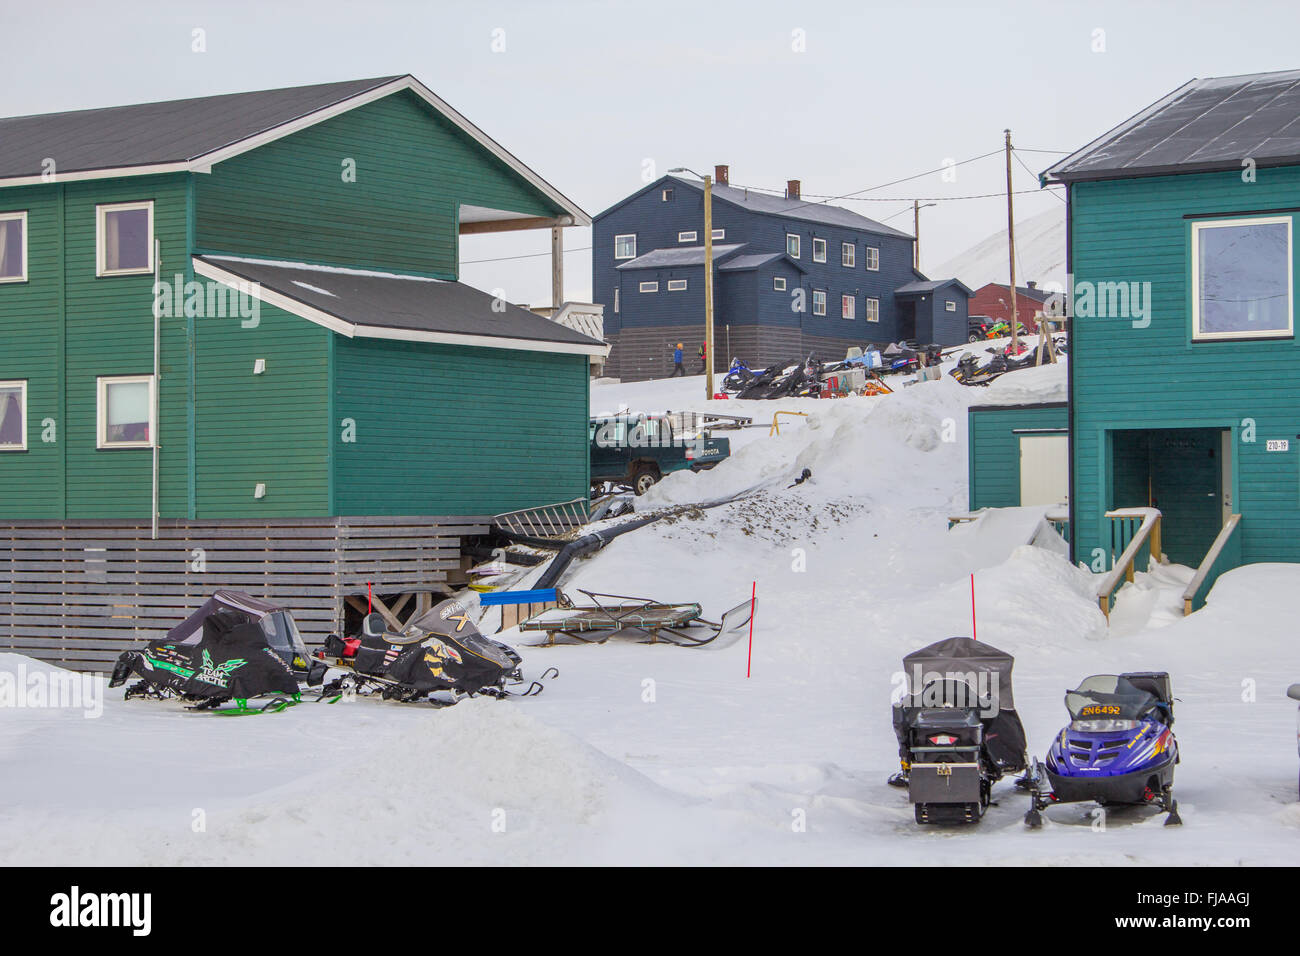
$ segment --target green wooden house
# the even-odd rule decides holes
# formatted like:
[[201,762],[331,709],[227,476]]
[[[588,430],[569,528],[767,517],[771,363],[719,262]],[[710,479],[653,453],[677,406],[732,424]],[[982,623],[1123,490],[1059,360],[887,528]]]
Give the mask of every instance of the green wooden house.
[[1068,500],[1068,414],[1066,402],[971,405],[968,410],[968,504],[972,511],[988,508],[1065,504]]
[[1050,168],[1043,181],[1065,184],[1068,193],[1071,522],[1074,557],[1100,571],[1119,548],[1107,510],[1155,506],[1162,514],[1162,550],[1171,561],[1205,569],[1198,604],[1217,573],[1244,562],[1300,561],[1300,349],[1295,338],[1295,230],[1300,198],[1300,71],[1192,80]]
[[411,76],[395,77],[0,120],[0,646],[101,667],[123,639],[154,634],[215,587],[237,587],[287,602],[314,633],[340,626],[347,601],[365,593],[399,595],[407,608],[427,602],[459,565],[461,539],[486,529],[487,515],[587,495],[588,366],[608,351],[601,342],[458,282],[461,234],[550,228],[558,275],[562,228],[591,222],[580,208]]

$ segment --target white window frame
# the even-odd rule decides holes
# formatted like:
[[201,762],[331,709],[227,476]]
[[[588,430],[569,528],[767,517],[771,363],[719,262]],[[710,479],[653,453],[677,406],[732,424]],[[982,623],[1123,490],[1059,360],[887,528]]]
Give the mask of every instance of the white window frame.
[[18,276],[12,276],[8,277],[0,276],[0,284],[21,283],[28,281],[28,211],[22,211],[0,212],[0,223],[17,221],[21,223],[22,240],[20,254],[20,272]]
[[667,291],[685,291],[688,287],[688,279],[671,279],[667,281]]
[[661,193],[661,201],[666,202],[672,201],[673,197],[673,188],[664,188]]
[[[816,316],[826,316],[826,311],[827,293],[823,290],[817,290],[813,289],[812,294],[813,314]],[[820,298],[820,307],[819,304],[819,296]]]
[[[154,230],[155,226],[154,205],[153,199],[133,202],[102,204],[96,206],[96,277],[103,277],[152,274],[154,270]],[[105,264],[106,247],[105,242],[105,227],[107,214],[111,212],[130,211],[144,209],[148,211],[147,266],[140,268],[108,270]]]
[[849,242],[842,242],[841,259],[842,266],[848,268],[855,268],[856,258],[856,244]]
[[22,436],[20,445],[0,445],[0,453],[11,452],[24,452],[28,450],[28,420],[29,416],[28,403],[28,380],[0,380],[0,388],[19,388],[22,414]]
[[656,293],[659,289],[659,283],[656,279],[655,281],[640,281],[638,291],[641,293]]
[[[825,263],[827,260],[827,240],[815,237],[812,240],[812,261],[815,263]],[[820,257],[818,250],[820,242]]]
[[957,312],[956,302],[952,300],[945,300],[945,311],[950,312]]
[[716,241],[725,239],[725,228],[716,228],[712,230],[712,239]]
[[777,276],[773,276],[773,291],[782,292],[787,291],[787,281],[785,277]]
[[841,318],[847,320],[851,320],[855,319],[855,310],[856,296],[848,294],[842,294],[841,299]]
[[[144,448],[152,448],[157,438],[157,412],[156,383],[152,374],[138,375],[100,376],[96,379],[97,396],[96,400],[97,416],[97,450]],[[107,386],[119,384],[137,384],[142,382],[149,384],[149,440],[142,442],[108,442],[107,437]]]
[[[1288,215],[1278,216],[1264,216],[1198,221],[1192,223],[1191,240],[1191,341],[1207,341],[1245,339],[1282,339],[1294,337],[1294,265],[1293,218]],[[1286,311],[1288,322],[1285,330],[1271,330],[1255,332],[1201,332],[1200,327],[1200,288],[1199,237],[1202,230],[1238,226],[1279,224],[1284,223],[1287,228],[1287,278],[1288,306]]]
[[[614,250],[614,257],[616,261],[627,260],[636,258],[637,234],[617,234],[614,238],[615,249]],[[631,239],[631,253],[627,255],[619,255],[618,251],[620,240]]]
[[880,322],[880,299],[873,297],[864,297],[864,320],[871,322]]
[[[799,259],[801,250],[801,240],[799,234],[792,234],[786,233],[786,254],[795,259]],[[793,245],[793,252],[791,252],[791,240],[794,240]]]
[[866,271],[879,271],[880,265],[880,251],[878,247],[866,246],[864,252],[864,263]]
[[677,240],[679,243],[690,242],[696,242],[698,237],[697,231],[682,231],[678,233]]

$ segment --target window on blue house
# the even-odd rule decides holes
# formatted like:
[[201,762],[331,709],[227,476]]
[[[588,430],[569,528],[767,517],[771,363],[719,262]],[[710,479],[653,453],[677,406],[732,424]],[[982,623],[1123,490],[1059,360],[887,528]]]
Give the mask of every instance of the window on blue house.
[[25,282],[27,277],[27,211],[0,213],[0,282]]
[[657,293],[659,289],[659,285],[658,281],[644,281],[639,283],[639,292],[644,293]]
[[855,319],[855,297],[846,293],[842,298],[841,317],[844,319]]
[[798,259],[800,256],[800,237],[795,234],[787,234],[786,238],[787,244],[787,253],[791,258]]
[[97,276],[144,274],[153,272],[153,201],[97,206]]
[[26,422],[27,400],[27,382],[23,380],[0,381],[0,451],[25,451],[27,447],[27,429]]
[[677,239],[679,243],[694,242],[697,240],[697,231],[683,231],[678,233]]
[[712,239],[715,241],[725,239],[725,229],[718,228],[712,230]]
[[[1292,304],[1292,218],[1287,216],[1195,222],[1192,226],[1193,337],[1197,339],[1286,337],[1293,333]],[[1123,305],[1121,295],[1111,296],[1108,287],[1106,307]],[[1128,283],[1113,283],[1117,290],[1131,292]],[[1098,304],[1100,308],[1102,292],[1099,282]]]
[[664,202],[670,202],[673,198],[673,188],[666,188],[662,190],[661,199]]
[[869,271],[878,271],[880,265],[879,248],[867,246],[864,251],[864,256],[865,268]]
[[668,291],[683,291],[687,290],[688,284],[688,280],[684,279],[678,280],[668,280],[667,285]]
[[866,297],[864,301],[864,320],[871,322],[878,322],[880,318],[879,298]]
[[778,276],[773,278],[773,290],[783,292],[787,290],[787,281],[785,277]]
[[846,242],[842,244],[842,266],[851,268],[855,266],[855,257],[856,249],[855,244]]
[[636,234],[615,235],[615,259],[632,259],[636,257]]
[[826,291],[812,290],[813,312],[814,315],[823,316],[826,314]]
[[825,263],[827,260],[827,243],[825,239],[813,238],[812,243],[812,258],[815,263]]
[[951,300],[945,300],[945,310],[949,312],[956,312],[956,302]]

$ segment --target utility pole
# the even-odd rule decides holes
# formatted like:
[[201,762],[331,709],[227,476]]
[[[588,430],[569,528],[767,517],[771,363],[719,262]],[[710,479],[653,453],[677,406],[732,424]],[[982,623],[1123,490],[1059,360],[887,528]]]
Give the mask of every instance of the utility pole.
[[914,234],[915,238],[914,245],[914,268],[920,272],[919,245],[919,210],[925,208],[936,205],[936,203],[928,203],[921,205],[919,200],[914,200]]
[[1014,356],[1019,354],[1016,277],[1016,264],[1014,238],[1014,223],[1012,177],[1012,156],[1011,133],[1009,128],[1004,130],[1005,138],[1008,232],[1010,287],[1011,311],[1011,354]]
[[705,245],[704,279],[705,309],[705,357],[706,379],[706,398],[711,400],[714,394],[714,314],[713,291],[713,248],[711,199],[712,201],[712,178],[706,174],[703,178],[704,186],[704,223]]

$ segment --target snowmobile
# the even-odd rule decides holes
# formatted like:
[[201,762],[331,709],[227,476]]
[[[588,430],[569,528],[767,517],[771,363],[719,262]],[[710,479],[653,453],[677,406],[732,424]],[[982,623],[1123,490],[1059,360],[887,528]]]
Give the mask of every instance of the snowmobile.
[[740,359],[736,356],[733,360],[723,381],[722,390],[728,392],[738,392],[748,384],[756,377],[756,373],[752,370]]
[[[291,613],[286,608],[236,591],[219,590],[185,621],[170,630],[165,637],[150,641],[143,650],[123,652],[115,666],[108,686],[117,688],[134,676],[141,678],[124,692],[126,700],[138,697],[161,699],[179,697],[197,710],[215,710],[233,700],[236,706],[220,712],[235,713],[278,710],[300,701],[300,679],[312,687],[322,683],[327,668],[309,657]],[[248,701],[268,695],[271,699],[259,708],[249,708]]]
[[559,673],[552,667],[520,694],[509,691],[508,685],[522,684],[521,657],[509,646],[482,635],[469,619],[470,603],[448,598],[396,630],[389,627],[383,616],[375,612],[364,617],[360,634],[350,639],[330,634],[315,660],[346,672],[323,689],[325,693],[379,694],[383,698],[407,702],[426,701],[442,707],[469,696],[534,696],[542,691],[544,680]]
[[992,786],[1006,774],[1028,770],[1024,729],[1014,708],[1011,680],[1013,656],[972,638],[956,637],[936,642],[903,658],[908,692],[893,706],[893,725],[898,742],[902,769],[888,783],[908,789],[917,824],[977,823],[991,803]]
[[1045,760],[1045,777],[1051,789],[1041,790],[1042,774],[1037,776],[1025,822],[1031,829],[1042,826],[1042,810],[1059,803],[1094,801],[1103,806],[1128,805],[1152,805],[1167,813],[1165,825],[1181,824],[1172,789],[1174,767],[1179,761],[1178,744],[1172,732],[1174,717],[1170,678],[1167,672],[1139,672],[1116,675],[1097,675],[1088,678],[1064,697],[1071,721],[1057,737]]
[[773,391],[774,385],[785,372],[789,363],[777,363],[753,374],[752,378],[746,383],[742,385],[736,396],[739,399],[766,399],[774,397]]

